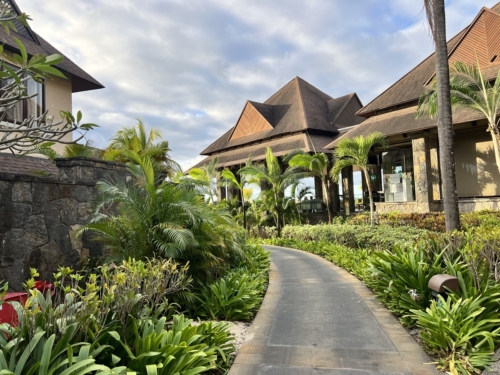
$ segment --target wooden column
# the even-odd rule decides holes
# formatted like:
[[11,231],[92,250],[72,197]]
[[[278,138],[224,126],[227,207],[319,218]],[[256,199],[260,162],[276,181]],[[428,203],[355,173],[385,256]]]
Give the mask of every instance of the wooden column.
[[315,176],[314,178],[315,194],[315,198],[321,200],[323,200],[323,191],[322,182],[320,178],[321,177]]

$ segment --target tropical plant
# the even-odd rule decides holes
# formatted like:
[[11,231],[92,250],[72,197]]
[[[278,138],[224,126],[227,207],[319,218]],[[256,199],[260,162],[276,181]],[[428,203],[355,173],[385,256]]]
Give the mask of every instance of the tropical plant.
[[214,158],[208,163],[200,167],[192,168],[188,173],[190,177],[198,183],[197,187],[200,191],[200,192],[208,197],[208,203],[212,205],[215,201],[217,196],[217,186],[216,182],[218,158]]
[[240,178],[238,179],[231,170],[226,169],[221,172],[221,183],[226,183],[235,188],[239,190],[241,198],[241,202],[243,214],[243,227],[247,230],[246,210],[245,205],[245,196],[244,187],[247,183],[246,179],[240,175]]
[[278,159],[273,153],[271,148],[267,146],[265,164],[249,165],[242,168],[239,172],[244,174],[253,181],[264,182],[270,185],[272,194],[271,196],[272,200],[271,209],[275,218],[278,236],[281,236],[283,203],[285,189],[301,177],[297,168],[289,167],[283,171]]
[[358,166],[363,172],[368,189],[370,204],[370,209],[371,225],[374,225],[374,207],[371,180],[369,173],[369,163],[368,156],[372,147],[379,145],[385,148],[387,145],[386,137],[382,133],[374,132],[365,137],[361,135],[352,139],[350,138],[342,138],[338,143],[334,153],[336,161],[331,171],[330,175],[332,179],[337,179],[342,169],[351,166]]
[[57,158],[67,158],[80,157],[95,158],[99,158],[100,151],[94,147],[94,143],[90,140],[88,140],[83,144],[74,143],[65,146],[61,155],[52,147],[57,143],[53,142],[46,142],[36,145],[31,149],[23,153],[22,155],[34,154],[38,154],[43,155],[47,157],[52,160],[54,160]]
[[260,305],[267,282],[267,280],[262,273],[257,273],[251,274],[245,269],[241,269],[229,273],[213,283],[203,287],[197,297],[199,304],[198,314],[215,320],[246,321],[250,320]]
[[437,114],[437,124],[439,144],[439,155],[442,184],[442,190],[446,227],[447,231],[456,230],[460,228],[460,219],[458,207],[458,197],[457,193],[455,172],[454,143],[454,132],[451,107],[448,53],[448,49],[446,37],[446,27],[445,4],[445,0],[424,0],[424,5],[426,12],[428,21],[435,44],[436,77],[437,99],[437,106],[439,110]]
[[321,179],[323,194],[327,208],[328,216],[328,222],[331,223],[332,217],[330,198],[329,191],[330,178],[328,177],[329,173],[330,161],[327,155],[323,153],[318,153],[310,154],[300,149],[294,151],[285,158],[285,162],[288,162],[291,167],[298,167],[308,172],[307,175],[313,177],[317,177]]
[[300,205],[300,204],[307,196],[312,194],[312,188],[309,186],[307,186],[300,182],[296,182],[292,184],[291,189],[291,196],[298,201],[298,204],[294,205],[297,211],[298,225],[302,224],[301,221],[301,212],[299,211]]
[[159,174],[155,172],[154,163],[148,158],[141,158],[136,152],[126,152],[127,157],[136,164],[129,164],[129,169],[134,178],[133,182],[121,181],[101,181],[97,183],[98,193],[93,220],[81,230],[90,231],[94,234],[94,240],[102,243],[115,259],[141,258],[157,256],[175,259],[184,263],[190,262],[190,272],[199,276],[213,272],[226,263],[234,254],[239,252],[241,240],[238,228],[228,213],[219,208],[206,205],[197,192],[167,181],[160,181]]
[[441,369],[449,369],[451,374],[465,374],[478,373],[493,362],[492,354],[495,349],[495,343],[498,343],[500,335],[500,320],[497,312],[484,316],[481,297],[460,298],[451,295],[445,300],[441,295],[438,302],[432,301],[431,306],[424,311],[420,310],[412,310],[412,316],[417,322],[417,326],[421,329],[420,336],[426,346],[434,355],[438,356]]
[[[500,171],[500,134],[499,123],[497,119],[497,114],[500,110],[500,70],[494,83],[492,84],[489,79],[485,79],[479,65],[475,66],[456,61],[451,68],[450,73],[450,92],[452,109],[454,110],[461,107],[470,108],[483,114],[486,118],[488,122],[488,126],[487,131],[491,134],[497,167]],[[438,103],[437,105],[438,92],[435,80],[432,87],[420,98],[417,114],[421,116],[428,115],[434,118],[438,113]]]
[[134,153],[142,158],[154,161],[165,175],[164,177],[172,177],[182,168],[167,154],[171,151],[168,141],[162,139],[161,133],[158,129],[152,128],[147,135],[145,123],[138,119],[135,127],[125,127],[121,130],[117,132],[101,156],[102,159],[110,161],[117,161],[125,163],[136,162],[128,156],[130,152]]

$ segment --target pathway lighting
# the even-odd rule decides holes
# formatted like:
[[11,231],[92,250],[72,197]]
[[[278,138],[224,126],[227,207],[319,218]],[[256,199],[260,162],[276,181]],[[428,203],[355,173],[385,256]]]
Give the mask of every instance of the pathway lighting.
[[454,292],[460,288],[458,278],[447,274],[438,274],[433,276],[432,276],[428,283],[428,287],[432,290],[432,294],[437,300],[439,295],[445,297],[448,292],[450,291]]

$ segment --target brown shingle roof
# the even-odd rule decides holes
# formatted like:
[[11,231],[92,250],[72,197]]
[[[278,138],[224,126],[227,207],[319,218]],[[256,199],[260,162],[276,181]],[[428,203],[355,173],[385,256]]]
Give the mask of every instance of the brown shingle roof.
[[[201,153],[203,155],[210,155],[221,151],[244,146],[259,141],[263,141],[280,136],[306,131],[321,132],[332,136],[338,133],[338,128],[334,125],[332,120],[338,117],[340,111],[352,111],[353,105],[357,110],[362,107],[356,94],[334,99],[297,76],[263,103],[250,102],[267,120],[274,128],[235,138],[231,138],[234,128],[232,128]],[[347,119],[351,119],[352,123],[344,124],[339,123],[339,127],[350,126],[357,124],[363,120],[354,115],[350,117],[343,116]]]
[[[435,71],[435,55],[433,53],[408,73],[360,110],[357,115],[368,117],[374,115],[376,111],[386,109],[400,104],[412,102],[418,99],[425,91],[425,86],[434,75]],[[452,55],[455,51],[455,48],[465,40],[470,30],[475,23],[484,12],[500,16],[500,3],[498,3],[490,9],[483,8],[473,22],[451,39],[448,42],[448,50]],[[483,38],[477,36],[471,35],[472,43],[477,43],[474,41],[481,42]],[[493,32],[496,32],[495,22],[491,22]],[[500,65],[496,65],[493,69],[497,72]],[[500,46],[497,43],[495,48]],[[494,74],[489,71],[489,75]]]
[[[416,106],[415,106],[371,117],[358,126],[336,139],[324,148],[331,149],[335,148],[339,140],[345,137],[352,138],[360,136],[366,136],[374,132],[380,132],[385,135],[388,136],[419,131],[437,127],[436,119],[432,119],[428,117],[416,119]],[[453,123],[456,124],[479,120],[485,117],[481,113],[472,109],[462,108],[453,113]]]
[[[0,42],[4,44],[5,49],[18,52],[17,45],[12,37],[17,37],[24,45],[29,55],[42,54],[48,55],[55,54],[64,55],[39,35],[29,29],[29,31],[34,33],[35,38],[31,38],[25,33],[20,34],[12,30],[9,35],[5,32],[3,28],[0,28]],[[73,92],[77,92],[103,88],[104,86],[65,56],[63,61],[57,66],[63,71],[72,75],[72,80]],[[14,7],[18,9],[15,1],[11,0]]]
[[28,156],[20,157],[5,153],[0,153],[0,173],[5,173],[19,175],[32,175],[49,174],[54,177],[58,177],[58,170],[54,162],[49,159],[32,157]]
[[234,150],[231,150],[209,156],[197,164],[192,168],[199,167],[207,163],[216,157],[219,158],[217,168],[221,168],[236,165],[244,164],[250,156],[253,161],[264,160],[267,147],[271,147],[275,156],[280,157],[296,149],[302,149],[308,152],[332,152],[324,149],[326,145],[332,142],[338,134],[328,136],[315,134],[310,135],[304,132],[268,141]]

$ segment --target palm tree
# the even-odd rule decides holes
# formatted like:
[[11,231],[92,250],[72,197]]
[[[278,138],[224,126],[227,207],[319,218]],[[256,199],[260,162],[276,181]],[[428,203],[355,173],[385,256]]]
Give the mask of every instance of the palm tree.
[[368,155],[373,146],[379,145],[385,148],[387,145],[387,141],[384,135],[378,132],[374,132],[365,137],[363,136],[359,136],[352,139],[350,138],[344,138],[339,141],[337,147],[334,152],[336,162],[330,173],[331,179],[337,179],[342,169],[346,167],[355,166],[359,167],[362,170],[368,189],[370,204],[371,225],[374,225],[374,209],[371,182],[368,169]]
[[310,154],[300,149],[294,151],[285,159],[291,167],[297,167],[309,172],[307,175],[313,177],[319,177],[322,183],[323,197],[325,198],[328,215],[328,222],[331,223],[332,217],[329,193],[329,186],[330,180],[328,174],[330,163],[328,156],[323,153],[318,153]]
[[158,129],[152,128],[147,135],[145,124],[139,120],[135,127],[126,127],[116,133],[108,146],[101,155],[102,160],[117,161],[126,163],[131,161],[124,155],[124,151],[133,151],[141,157],[146,157],[156,162],[167,176],[172,177],[177,171],[181,170],[180,166],[175,161],[171,159],[168,153],[171,151],[168,141],[163,140],[161,133]]
[[282,205],[284,196],[285,189],[300,177],[297,168],[289,167],[283,173],[277,157],[273,153],[271,148],[267,146],[265,164],[252,165],[248,165],[240,169],[239,173],[243,173],[253,180],[260,182],[266,181],[271,187],[273,201],[272,202],[272,211],[274,215],[279,238],[281,236],[282,218],[283,209]]
[[232,171],[226,169],[221,172],[221,176],[223,180],[233,187],[239,190],[241,198],[242,209],[243,213],[243,227],[247,230],[246,220],[245,197],[244,187],[247,182],[243,176],[239,181]]
[[212,274],[237,254],[241,255],[237,226],[233,221],[229,214],[215,207],[209,207],[195,190],[164,180],[158,183],[159,176],[153,161],[149,158],[140,156],[132,150],[125,155],[130,160],[129,169],[134,178],[133,182],[123,181],[101,181],[97,183],[98,192],[93,220],[81,230],[93,232],[95,240],[103,244],[114,259],[120,260],[132,257],[137,259],[156,256],[171,258],[184,263],[189,262],[191,273],[197,276]]
[[39,154],[47,157],[52,160],[54,160],[57,158],[67,158],[80,157],[95,158],[99,158],[99,149],[95,148],[93,142],[88,139],[85,144],[76,143],[65,145],[62,154],[60,154],[52,148],[56,142],[46,142],[36,145],[31,149],[21,154],[21,156],[32,154]]
[[437,99],[438,113],[437,118],[438,124],[439,154],[441,174],[446,230],[451,231],[460,228],[460,219],[458,207],[458,199],[455,174],[454,144],[454,131],[452,119],[450,92],[448,53],[446,33],[445,0],[424,0],[424,4],[429,24],[435,44],[436,74]]
[[208,203],[213,204],[217,195],[217,188],[216,179],[218,159],[217,156],[208,163],[196,168],[192,168],[189,172],[189,176],[198,183],[199,188],[204,195],[208,196]]
[[[500,110],[500,70],[496,79],[492,86],[489,80],[484,78],[479,65],[478,66],[468,65],[461,62],[457,62],[451,67],[450,76],[450,90],[452,109],[463,107],[470,108],[482,113],[486,118],[488,122],[488,130],[491,134],[497,167],[500,171],[500,134],[499,123],[497,120],[497,114]],[[432,88],[425,93],[420,99],[417,114],[419,116],[428,115],[434,118],[438,112],[437,99],[438,95],[435,83]]]
[[[291,194],[293,198],[299,201],[299,203],[302,202],[305,197],[312,194],[312,188],[309,186],[304,185],[302,182],[296,182],[292,184],[291,190]],[[296,208],[298,217],[299,225],[301,225],[301,215],[299,211],[299,206],[300,205],[296,204]]]

